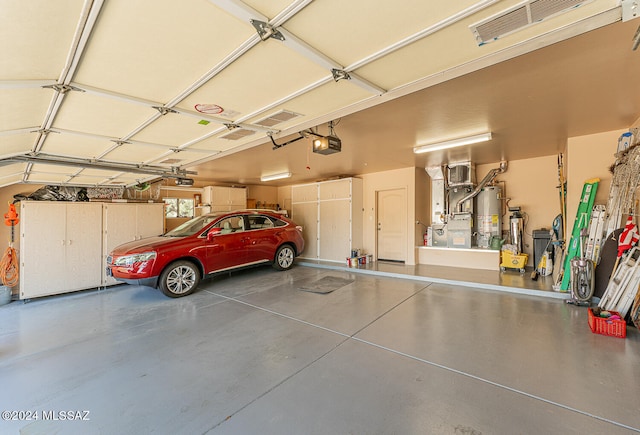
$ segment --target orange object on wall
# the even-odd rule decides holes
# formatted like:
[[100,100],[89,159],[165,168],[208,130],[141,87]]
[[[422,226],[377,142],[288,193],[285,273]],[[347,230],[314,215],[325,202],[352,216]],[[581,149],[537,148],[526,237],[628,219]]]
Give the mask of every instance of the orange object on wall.
[[5,221],[5,225],[9,226],[13,226],[18,224],[19,222],[18,215],[16,209],[15,204],[9,203],[9,208],[8,212],[4,214]]

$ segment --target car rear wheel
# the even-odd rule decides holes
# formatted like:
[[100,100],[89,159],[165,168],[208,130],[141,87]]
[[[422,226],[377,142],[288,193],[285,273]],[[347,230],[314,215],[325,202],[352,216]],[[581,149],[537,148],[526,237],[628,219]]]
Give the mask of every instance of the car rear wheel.
[[198,268],[192,262],[183,260],[172,263],[160,274],[159,286],[161,290],[165,295],[173,298],[182,297],[192,293],[200,282],[200,273]]
[[289,245],[281,245],[278,249],[275,255],[275,260],[273,265],[276,269],[281,270],[287,270],[292,267],[295,256],[295,252],[293,248]]

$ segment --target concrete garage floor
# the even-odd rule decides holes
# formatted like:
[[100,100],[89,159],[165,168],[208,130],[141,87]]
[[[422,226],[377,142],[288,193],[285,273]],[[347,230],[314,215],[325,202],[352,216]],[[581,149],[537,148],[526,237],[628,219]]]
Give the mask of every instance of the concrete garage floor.
[[[0,421],[0,433],[147,434],[604,434],[640,433],[640,334],[631,327],[625,340],[590,333],[586,309],[567,305],[556,299],[500,292],[438,282],[433,283],[297,265],[286,273],[263,267],[207,280],[189,297],[173,300],[152,289],[127,285],[0,306],[0,409],[25,412],[23,418],[39,413],[38,421]],[[350,279],[351,283],[326,295],[298,289],[325,276]],[[52,421],[62,411],[80,411],[88,421]]]

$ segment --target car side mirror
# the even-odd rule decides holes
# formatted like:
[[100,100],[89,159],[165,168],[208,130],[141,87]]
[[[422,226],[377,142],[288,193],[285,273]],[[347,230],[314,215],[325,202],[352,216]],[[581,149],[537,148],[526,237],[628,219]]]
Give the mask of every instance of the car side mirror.
[[220,228],[211,228],[209,232],[207,234],[207,241],[212,241],[215,236],[221,233],[222,229]]

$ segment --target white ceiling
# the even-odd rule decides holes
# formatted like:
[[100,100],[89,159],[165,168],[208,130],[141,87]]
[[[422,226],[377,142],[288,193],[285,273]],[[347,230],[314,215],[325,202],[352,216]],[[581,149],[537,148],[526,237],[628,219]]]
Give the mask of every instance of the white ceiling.
[[[640,92],[636,82],[640,72],[640,54],[630,50],[638,21],[623,22],[620,0],[591,0],[486,44],[479,44],[469,26],[523,4],[560,4],[560,0],[459,0],[402,0],[391,2],[364,0],[95,0],[1,0],[0,19],[0,187],[18,183],[86,185],[128,185],[159,178],[190,176],[200,185],[214,183],[259,184],[261,175],[292,171],[290,183],[469,159],[479,164],[553,154],[563,149],[568,137],[628,127],[640,117]],[[492,130],[494,138],[490,143],[417,157],[411,150],[416,144],[433,142]],[[324,136],[332,119],[343,144],[343,152],[325,156],[312,153],[310,139],[302,139],[275,150],[268,133],[279,145],[300,137],[298,132],[313,129]],[[261,126],[259,121],[284,109],[300,116],[269,127]],[[248,135],[234,141],[223,136],[239,131]],[[255,19],[270,33],[260,38]],[[332,68],[349,77],[335,81]]]

